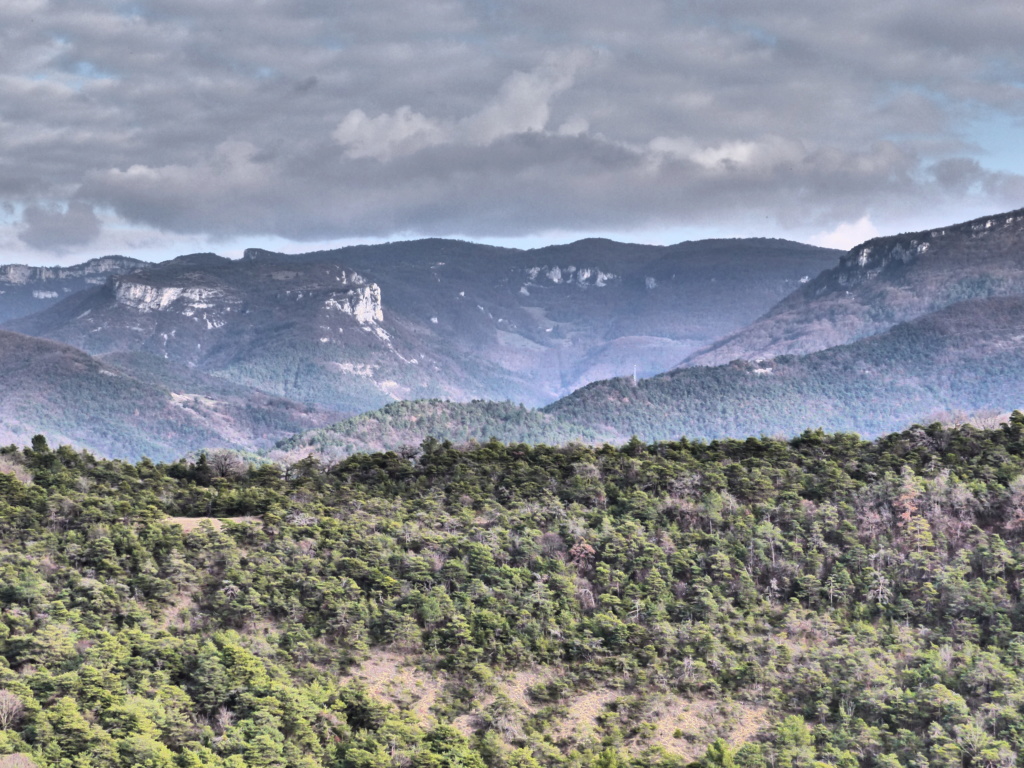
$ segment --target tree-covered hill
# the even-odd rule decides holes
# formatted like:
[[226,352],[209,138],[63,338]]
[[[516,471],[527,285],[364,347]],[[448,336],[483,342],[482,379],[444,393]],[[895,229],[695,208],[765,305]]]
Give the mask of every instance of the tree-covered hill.
[[786,356],[755,362],[738,361],[722,366],[679,369],[637,383],[627,377],[594,383],[542,410],[564,422],[600,432],[619,434],[621,440],[635,433],[645,439],[668,439],[680,435],[710,439],[748,434],[797,435],[807,424],[869,435],[878,435],[942,410],[1011,410],[1024,402],[1024,297],[1007,297],[962,302],[867,339],[801,357]]
[[508,767],[565,766],[772,766],[1015,766],[1024,752],[1024,414],[998,429],[918,427],[873,441],[811,430],[790,441],[759,439],[560,448],[491,442],[465,449],[429,440],[413,454],[358,455],[327,468],[314,461],[247,467],[225,453],[169,464],[109,462],[35,439],[31,448],[0,450],[0,754],[23,754],[40,766]]
[[321,460],[330,461],[357,453],[383,451],[418,445],[428,436],[458,444],[486,441],[495,436],[509,442],[560,444],[576,441],[590,443],[615,440],[615,433],[578,428],[555,417],[514,403],[477,400],[467,403],[438,400],[399,401],[375,411],[353,417],[324,428],[309,431],[279,442],[268,455],[277,460],[298,460],[314,451]]

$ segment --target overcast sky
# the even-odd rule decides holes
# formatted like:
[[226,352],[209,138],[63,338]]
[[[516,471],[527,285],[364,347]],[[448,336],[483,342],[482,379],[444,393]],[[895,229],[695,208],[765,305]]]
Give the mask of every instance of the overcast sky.
[[336,244],[437,235],[532,246],[594,235],[663,243],[709,236],[774,236],[848,247],[870,236],[938,225],[1024,206],[1024,12],[1018,0],[855,0],[851,2],[744,0],[505,0],[2,0],[0,15],[0,262],[68,263],[111,252],[157,259],[205,249],[231,255],[249,245],[299,252]]

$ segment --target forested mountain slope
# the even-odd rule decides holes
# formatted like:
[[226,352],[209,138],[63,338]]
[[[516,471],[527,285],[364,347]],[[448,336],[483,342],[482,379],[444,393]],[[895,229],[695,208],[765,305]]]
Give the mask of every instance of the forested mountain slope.
[[168,465],[109,463],[34,439],[32,448],[0,450],[0,752],[27,755],[39,765],[354,768],[417,766],[492,768],[664,766],[816,766],[1015,766],[1024,750],[1024,626],[1020,578],[1024,565],[1024,414],[997,430],[917,428],[873,442],[810,431],[796,439],[556,448],[490,443],[466,451],[429,441],[415,456],[359,455],[327,471],[313,462],[248,469],[222,455]]
[[390,404],[381,409],[349,418],[326,427],[308,431],[278,442],[267,455],[278,461],[295,461],[314,453],[321,461],[333,461],[353,454],[392,450],[416,446],[429,437],[458,444],[485,442],[495,436],[506,442],[555,445],[573,442],[594,443],[617,440],[618,434],[610,430],[603,431],[579,427],[542,412],[509,402],[474,401],[465,403],[437,400],[418,400]]
[[682,368],[635,383],[629,377],[594,383],[547,407],[544,412],[582,428],[617,433],[624,439],[633,433],[647,439],[736,437],[744,434],[795,435],[807,424],[875,436],[942,410],[1011,410],[1024,402],[1024,297],[1007,297],[962,302],[866,339],[801,357],[785,356],[753,363],[741,362],[715,367]]
[[852,249],[838,264],[809,281],[751,325],[686,358],[685,365],[721,365],[736,359],[753,360],[789,354],[804,354],[851,342],[962,301],[997,296],[1024,296],[1024,209],[933,230],[872,239]]
[[801,283],[835,262],[840,252],[779,240],[706,240],[663,247],[592,240],[526,251],[448,240],[422,240],[291,256],[253,249],[236,262],[210,254],[192,254],[111,279],[107,284],[75,294],[44,312],[7,323],[14,330],[71,344],[95,355],[130,351],[195,369],[271,394],[350,413],[379,407],[394,400],[432,397],[508,399],[534,405],[545,404],[589,381],[634,371],[646,376],[665,370],[693,350],[749,323]]
[[125,359],[98,360],[71,346],[0,330],[0,441],[23,442],[37,432],[45,432],[54,441],[68,442],[108,455],[137,458],[146,455],[156,459],[166,460],[203,447],[260,449],[295,431],[320,426],[337,418],[336,414],[263,394],[246,388],[168,366],[147,369],[146,375],[137,375],[142,366],[119,366]]

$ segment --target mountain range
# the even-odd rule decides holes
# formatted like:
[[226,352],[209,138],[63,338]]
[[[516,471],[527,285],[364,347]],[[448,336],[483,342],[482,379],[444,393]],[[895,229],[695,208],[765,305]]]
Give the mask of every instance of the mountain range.
[[[414,446],[429,436],[461,442],[497,437],[510,442],[624,441],[634,434],[646,440],[794,434],[815,427],[874,435],[929,418],[938,411],[1012,411],[1024,396],[1024,212],[1015,211],[939,229],[870,240],[845,254],[779,240],[716,240],[657,247],[593,240],[526,251],[447,240],[424,240],[293,255],[250,249],[240,261],[202,253],[116,272],[5,324],[22,355],[29,336],[71,346],[39,358],[64,361],[48,375],[44,366],[6,377],[4,386],[28,405],[3,411],[7,434],[25,435],[39,424],[88,447],[134,457],[143,447],[159,456],[216,445],[269,451],[274,458],[293,459],[312,451],[332,460],[356,451]],[[70,380],[81,373],[96,392],[107,381],[136,386],[118,389],[123,402],[124,421],[134,442],[88,442],[97,421],[69,402],[58,424],[26,381]],[[207,407],[182,416],[183,401]],[[26,278],[19,290],[38,290]]]
[[[7,320],[6,330],[73,346],[130,379],[163,389],[165,402],[184,397],[219,402],[253,393],[308,421],[296,429],[318,426],[398,400],[422,398],[513,400],[535,406],[546,404],[590,381],[626,373],[642,376],[661,372],[704,344],[747,323],[839,258],[839,252],[778,240],[703,241],[660,247],[591,240],[527,251],[446,240],[422,240],[289,256],[251,248],[237,261],[210,254],[192,254],[153,265],[111,257],[82,265],[90,282],[47,299],[43,310]],[[248,449],[266,448],[282,435],[276,427],[258,435],[231,427],[216,434],[239,436],[233,445]],[[18,271],[19,290],[39,293],[53,284],[55,270]],[[186,429],[172,446],[155,439],[159,455],[203,447],[199,432]],[[58,434],[82,440],[90,429],[70,429],[76,409],[67,408]],[[52,424],[33,418],[7,428],[32,431]],[[144,409],[128,422],[143,436],[149,431]],[[32,400],[33,383],[23,379],[23,400]],[[35,305],[8,306],[8,316]],[[107,451],[107,442],[77,444]],[[80,386],[91,391],[98,386],[95,379]],[[102,281],[99,266],[111,267]]]
[[332,459],[354,451],[414,444],[429,435],[455,441],[481,438],[480,432],[514,443],[525,433],[540,432],[539,440],[624,441],[635,435],[645,440],[710,439],[766,434],[790,436],[815,427],[874,436],[950,412],[1009,412],[1024,402],[1024,212],[1017,211],[938,230],[876,239],[850,250],[834,268],[823,271],[746,328],[697,353],[672,370],[649,378],[617,377],[586,385],[537,412],[511,413],[497,406],[423,403],[361,416],[281,442],[273,455],[291,459],[311,450]]
[[93,355],[132,351],[180,364],[276,395],[352,414],[399,399],[430,397],[513,399],[531,405],[543,405],[591,381],[636,371],[642,377],[663,371],[699,347],[750,322],[799,285],[836,261],[840,253],[789,242],[766,240],[708,241],[660,247],[592,240],[528,251],[443,240],[423,240],[292,256],[251,249],[234,261],[211,254],[193,254],[110,278],[104,284],[75,294],[42,312],[6,323],[9,329],[71,344]]

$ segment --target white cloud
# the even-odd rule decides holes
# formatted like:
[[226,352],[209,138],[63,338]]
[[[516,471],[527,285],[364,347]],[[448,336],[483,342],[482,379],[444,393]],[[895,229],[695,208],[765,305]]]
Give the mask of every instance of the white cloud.
[[[429,146],[457,143],[480,146],[486,146],[501,138],[523,133],[545,131],[550,115],[550,100],[571,86],[577,71],[590,57],[583,51],[572,51],[565,54],[548,56],[545,62],[530,72],[513,72],[502,84],[496,96],[480,110],[460,120],[435,120],[415,111],[407,104],[389,114],[385,113],[370,119],[362,109],[351,110],[334,131],[332,137],[344,147],[345,154],[352,159],[371,158],[386,162],[396,156],[412,154]],[[578,135],[586,129],[586,122],[578,119],[568,127],[576,133],[558,132],[564,135]]]
[[844,250],[848,250],[865,241],[878,236],[879,232],[869,217],[865,215],[854,222],[843,222],[830,231],[822,232],[810,238],[811,243],[819,246]]
[[577,73],[592,58],[587,52],[576,50],[565,54],[548,56],[544,64],[529,72],[515,72],[503,83],[497,96],[480,111],[460,122],[459,132],[474,144],[487,145],[502,137],[522,133],[543,131],[547,126],[551,111],[550,103],[553,98],[572,86]]
[[402,106],[392,114],[383,114],[371,119],[360,109],[352,110],[332,133],[334,139],[345,148],[345,154],[352,159],[369,158],[385,161],[396,155],[413,153],[425,147],[443,143],[451,131],[406,106]]

